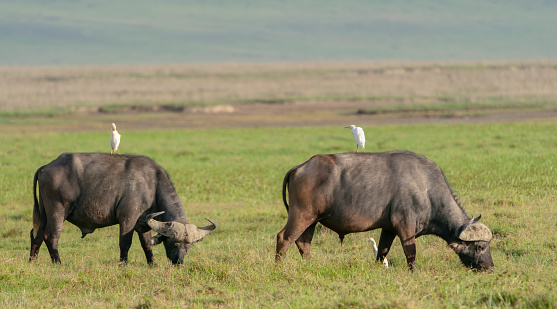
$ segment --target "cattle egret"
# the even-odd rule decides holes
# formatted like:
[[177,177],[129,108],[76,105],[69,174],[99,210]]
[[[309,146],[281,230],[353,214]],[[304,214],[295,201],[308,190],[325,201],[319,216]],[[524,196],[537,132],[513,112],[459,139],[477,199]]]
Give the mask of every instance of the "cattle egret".
[[353,125],[351,125],[349,126],[344,128],[349,128],[351,131],[353,135],[357,145],[356,152],[358,151],[358,146],[361,148],[364,153],[365,151],[365,135],[363,130],[361,127],[357,127]]
[[121,136],[118,132],[114,123],[112,123],[112,132],[110,141],[111,147],[111,156],[112,154],[112,153],[117,151],[118,153],[119,155],[120,153],[118,148],[119,146],[120,140],[120,136]]
[[[375,241],[374,238],[369,238],[368,241],[372,242],[373,249],[374,253],[374,257],[376,261],[377,259],[378,253],[378,249]],[[386,256],[383,260],[383,264],[387,269],[388,267],[388,262]]]

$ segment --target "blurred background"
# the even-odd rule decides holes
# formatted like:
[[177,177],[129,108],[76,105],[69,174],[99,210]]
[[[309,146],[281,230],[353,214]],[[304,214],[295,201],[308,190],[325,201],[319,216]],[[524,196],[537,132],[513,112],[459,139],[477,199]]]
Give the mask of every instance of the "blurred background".
[[555,59],[557,55],[557,1],[481,0],[457,1],[428,0],[418,1],[361,1],[357,0],[337,1],[324,0],[268,1],[236,0],[206,1],[84,0],[80,1],[48,0],[12,1],[0,1],[0,66],[147,64],[235,62],[279,62],[393,60],[518,60]]

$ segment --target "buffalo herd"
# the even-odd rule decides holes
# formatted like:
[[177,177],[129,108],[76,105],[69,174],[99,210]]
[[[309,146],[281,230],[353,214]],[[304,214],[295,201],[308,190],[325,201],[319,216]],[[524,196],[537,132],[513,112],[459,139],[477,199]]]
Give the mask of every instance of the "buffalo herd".
[[[409,268],[415,269],[416,247],[415,238],[430,234],[440,236],[459,257],[465,266],[478,270],[494,270],[489,246],[492,236],[490,229],[479,221],[481,216],[469,217],[457,201],[441,169],[429,159],[409,151],[394,151],[379,153],[351,153],[316,155],[286,173],[282,186],[282,196],[288,215],[286,225],[277,235],[275,260],[280,261],[292,243],[296,244],[303,258],[309,258],[311,243],[317,222],[337,233],[342,241],[346,234],[381,229],[377,258],[379,262],[385,259],[396,236],[400,239]],[[162,242],[168,259],[174,264],[180,265],[191,246],[216,229],[217,224],[208,218],[209,225],[201,227],[188,223],[182,204],[166,171],[149,157],[136,155],[113,155],[106,153],[64,153],[48,164],[37,169],[33,181],[33,227],[31,231],[30,261],[35,260],[44,240],[53,263],[61,263],[58,244],[63,222],[67,220],[79,228],[83,237],[99,228],[119,224],[120,262],[126,263],[134,232],[137,232],[148,264],[155,263],[152,247]],[[152,237],[151,229],[159,233]]]

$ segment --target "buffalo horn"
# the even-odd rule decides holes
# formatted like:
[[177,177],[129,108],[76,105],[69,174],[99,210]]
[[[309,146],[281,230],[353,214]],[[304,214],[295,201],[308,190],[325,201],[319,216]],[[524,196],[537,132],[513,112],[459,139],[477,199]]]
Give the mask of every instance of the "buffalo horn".
[[147,222],[150,227],[157,232],[167,237],[177,240],[184,238],[186,228],[184,224],[175,221],[165,222],[161,222],[155,220],[152,218],[164,213],[164,212],[153,213],[146,216]]
[[154,220],[153,218],[165,212],[159,212],[147,215],[147,222],[150,227],[157,232],[176,241],[184,241],[187,243],[193,243],[202,240],[203,237],[212,232],[216,228],[216,224],[212,220],[206,219],[212,224],[207,226],[198,228],[198,227],[192,224],[183,224],[179,222],[174,221],[166,222],[162,222]]
[[472,217],[472,219],[457,229],[456,234],[459,239],[465,241],[491,241],[492,237],[492,233],[488,227],[482,223],[478,222],[481,217],[481,215],[476,218]]
[[202,227],[198,227],[192,224],[186,224],[186,234],[185,239],[187,243],[193,243],[202,240],[204,236],[208,235],[210,233],[214,230],[215,230],[217,226],[215,222],[209,219],[205,218],[207,220],[212,224],[207,226]]

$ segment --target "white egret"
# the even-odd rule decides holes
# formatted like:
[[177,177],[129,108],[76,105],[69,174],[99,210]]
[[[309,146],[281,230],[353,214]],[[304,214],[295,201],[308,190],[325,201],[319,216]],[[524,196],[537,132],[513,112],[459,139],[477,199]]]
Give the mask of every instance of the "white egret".
[[111,156],[112,154],[112,153],[117,151],[118,153],[119,155],[120,153],[118,147],[119,147],[120,141],[120,136],[121,136],[118,132],[114,123],[112,123],[112,132],[110,141],[111,149]]
[[358,151],[358,146],[361,148],[364,153],[365,151],[365,135],[363,130],[361,127],[357,127],[353,125],[351,125],[349,126],[344,128],[349,128],[351,131],[353,135],[357,145],[356,152]]
[[[378,253],[378,249],[375,241],[374,238],[369,238],[366,240],[372,242],[373,249],[374,253],[374,257],[376,261],[377,259]],[[388,267],[388,262],[386,256],[383,260],[383,264],[387,269]]]

